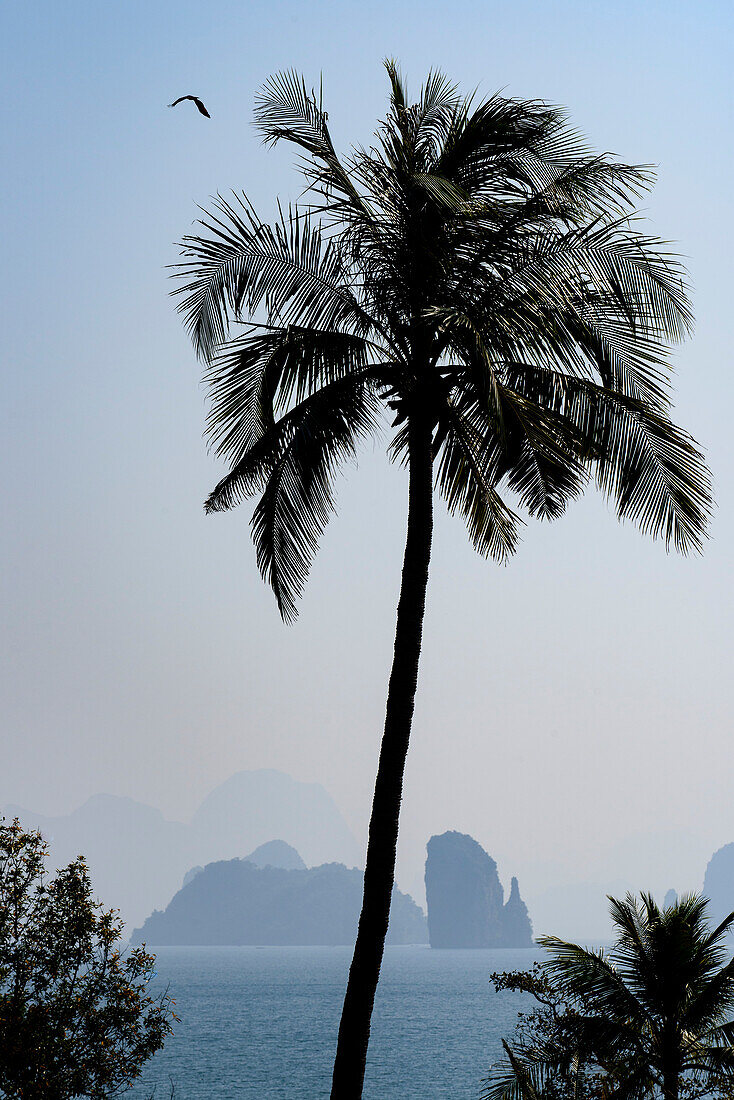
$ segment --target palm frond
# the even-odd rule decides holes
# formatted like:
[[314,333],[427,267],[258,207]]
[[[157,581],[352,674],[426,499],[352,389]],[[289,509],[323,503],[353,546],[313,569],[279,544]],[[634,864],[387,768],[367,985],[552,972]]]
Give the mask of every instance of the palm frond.
[[601,951],[592,951],[552,936],[545,936],[538,939],[538,943],[549,951],[551,957],[543,963],[543,967],[561,987],[592,1006],[595,1012],[618,1019],[645,1020],[645,1012],[641,1004],[627,986],[620,975]]
[[384,66],[387,72],[390,83],[391,91],[391,103],[394,109],[399,112],[407,109],[407,88],[398,63],[394,58],[387,58],[384,62]]
[[506,476],[508,486],[518,494],[521,502],[531,515],[546,519],[555,519],[563,514],[568,503],[582,492],[588,478],[579,450],[579,441],[571,421],[565,421],[552,411],[526,399],[522,394],[500,384],[504,423],[506,431],[504,448],[496,471]]
[[473,428],[468,418],[462,416],[449,398],[445,408],[446,433],[438,458],[436,481],[451,513],[460,512],[464,517],[473,545],[478,552],[499,562],[504,562],[515,552],[521,520],[503,501],[491,481],[491,470],[486,454],[486,443],[481,434]]
[[451,130],[447,133],[442,152],[436,163],[436,171],[463,184],[469,190],[477,190],[500,178],[498,159],[535,147],[556,128],[562,116],[560,111],[540,101],[524,101],[520,99],[509,99],[497,94],[472,108],[459,106],[454,113]]
[[670,369],[668,361],[670,343],[683,338],[690,330],[691,318],[683,269],[661,242],[632,231],[626,223],[594,224],[562,232],[541,222],[530,235],[522,234],[498,251],[496,234],[487,234],[487,241],[468,242],[449,292],[453,304],[443,309],[467,317],[502,358],[525,358],[543,366],[556,365],[579,376],[597,379],[627,395],[644,400],[660,412],[670,412]]
[[502,1043],[507,1061],[494,1069],[486,1084],[481,1100],[541,1100],[545,1094],[545,1086],[551,1071],[542,1063],[522,1060],[504,1039]]
[[606,446],[596,466],[599,487],[614,498],[619,518],[632,520],[644,534],[664,540],[666,547],[672,546],[680,553],[700,552],[712,511],[712,499],[710,477],[702,454],[694,440],[665,417],[645,410],[632,412],[621,403],[609,406]]
[[225,344],[214,358],[205,376],[211,406],[207,419],[207,435],[217,454],[235,464],[265,433],[274,427],[276,415],[286,410],[292,402],[299,403],[322,386],[348,374],[362,371],[367,361],[367,346],[360,337],[338,332],[331,332],[291,326],[264,330],[253,326],[246,334]]
[[265,142],[273,145],[283,139],[303,149],[308,156],[302,160],[300,166],[307,181],[307,189],[323,196],[322,211],[326,212],[356,215],[363,219],[372,220],[369,207],[355,186],[348,171],[337,155],[331,137],[322,101],[322,89],[308,91],[303,77],[292,69],[275,75],[268,80],[256,97],[255,124],[263,133]]
[[630,520],[654,538],[660,537],[683,553],[700,548],[702,534],[708,523],[712,508],[710,479],[704,459],[696,443],[665,416],[651,411],[644,401],[623,396],[615,390],[544,367],[527,364],[508,364],[506,370],[507,382],[531,403],[556,412],[562,422],[571,424],[579,443],[579,456],[594,472],[601,490],[616,502],[619,518]]
[[[710,930],[707,940],[707,945],[721,944],[726,933],[731,930],[734,923],[734,912],[730,912],[720,923]],[[708,899],[702,899],[705,907],[707,907],[709,903]]]
[[452,211],[466,213],[472,209],[471,199],[468,193],[458,187],[445,177],[430,173],[421,172],[413,174],[413,180],[416,185],[421,188],[435,201],[443,207]]
[[574,424],[551,406],[527,398],[521,389],[514,389],[503,380],[504,365],[495,359],[482,331],[466,315],[443,312],[442,322],[445,332],[451,331],[453,348],[464,361],[467,370],[446,370],[457,386],[456,408],[465,416],[474,414],[478,430],[485,433],[489,475],[494,485],[504,478],[530,514],[547,519],[559,518],[569,502],[581,492],[588,477],[583,461],[583,442]]
[[266,142],[273,144],[280,140],[285,139],[300,146],[313,156],[327,158],[333,150],[324,113],[321,89],[318,94],[312,89],[309,93],[304,78],[294,70],[286,70],[270,77],[256,95],[255,124],[263,134]]
[[431,70],[428,75],[422,89],[417,107],[417,147],[420,160],[431,171],[443,146],[443,140],[457,112],[461,108],[462,100],[458,93],[458,86],[439,70]]
[[729,1049],[732,1056],[734,1057],[734,1020],[729,1020],[724,1023],[718,1025],[710,1030],[706,1035],[706,1039],[711,1046],[721,1046]]
[[184,282],[173,293],[183,296],[178,306],[199,356],[208,359],[227,338],[231,320],[250,319],[263,304],[268,320],[323,328],[348,327],[362,331],[370,325],[346,280],[337,247],[324,239],[321,227],[295,209],[283,214],[273,226],[260,222],[244,196],[234,196],[231,202],[219,196],[200,222],[206,234],[185,236],[180,244],[184,259],[173,275]]
[[729,1096],[734,1088],[734,1050],[728,1046],[712,1046],[700,1052],[693,1063],[694,1067],[703,1071],[709,1076],[709,1080],[715,1081],[721,1094]]
[[355,457],[357,439],[376,428],[379,403],[373,378],[366,370],[362,375],[352,374],[326,385],[288,412],[252,447],[217,486],[206,502],[206,512],[227,510],[255,492],[263,492],[251,520],[259,570],[274,592],[282,616],[288,622],[297,616],[297,600],[301,594],[323,530],[334,508],[333,479],[338,468],[346,461]]
[[611,222],[596,221],[561,233],[546,229],[522,242],[505,289],[508,305],[516,295],[533,295],[544,307],[560,313],[572,307],[582,320],[593,322],[597,316],[603,323],[611,314],[625,320],[633,334],[637,332],[666,341],[680,341],[690,333],[692,321],[683,268],[675,256],[666,251],[665,242],[630,229],[628,217]]
[[734,1011],[734,958],[714,974],[706,974],[705,979],[693,993],[685,1007],[683,1015],[684,1026],[694,1034],[707,1027],[712,1028],[710,1042],[724,1041],[734,1046],[734,1022],[728,1021],[722,1023],[723,1018]]

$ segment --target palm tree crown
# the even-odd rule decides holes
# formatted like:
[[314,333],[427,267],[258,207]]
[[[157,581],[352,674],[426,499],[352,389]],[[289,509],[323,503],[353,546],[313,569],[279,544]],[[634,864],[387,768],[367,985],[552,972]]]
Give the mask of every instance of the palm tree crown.
[[623,1099],[663,1096],[664,1100],[731,1095],[734,1083],[734,964],[725,934],[734,923],[734,913],[713,930],[706,919],[707,899],[690,895],[661,911],[651,896],[643,894],[640,902],[629,895],[624,901],[609,899],[617,937],[612,949],[592,951],[550,936],[538,940],[550,953],[541,965],[542,980],[522,981],[529,975],[509,975],[498,983],[504,988],[539,990],[541,1001],[555,1011],[538,1014],[518,1045],[505,1044],[509,1064],[495,1072],[485,1096],[490,1100],[536,1100],[581,1094]]
[[464,515],[475,548],[501,562],[516,549],[521,509],[543,518],[556,518],[592,475],[623,516],[684,552],[700,546],[710,507],[708,476],[698,447],[670,420],[668,346],[683,337],[692,325],[683,270],[663,242],[641,233],[634,219],[634,201],[650,184],[651,172],[591,153],[555,106],[495,96],[475,104],[438,73],[429,76],[417,103],[410,105],[396,65],[387,63],[392,92],[389,112],[369,149],[357,148],[342,162],[334,150],[321,100],[292,72],[267,82],[256,107],[256,122],[269,143],[286,140],[300,148],[309,203],[283,211],[274,225],[263,224],[245,198],[218,199],[202,220],[203,234],[184,238],[180,307],[197,350],[210,364],[209,438],[230,469],[206,502],[208,511],[226,510],[252,494],[261,494],[252,522],[259,564],[286,619],[293,618],[317,543],[333,507],[333,475],[363,437],[380,426],[380,408],[388,405],[396,429],[389,444],[392,456],[406,459],[410,414],[423,417],[431,433],[436,485],[451,509]]

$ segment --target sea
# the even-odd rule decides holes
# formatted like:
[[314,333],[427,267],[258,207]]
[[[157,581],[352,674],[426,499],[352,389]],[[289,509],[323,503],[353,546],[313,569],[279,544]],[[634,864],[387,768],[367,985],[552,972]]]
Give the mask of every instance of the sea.
[[[315,1100],[329,1097],[331,1069],[341,1007],[352,949],[331,947],[170,947],[153,949],[157,959],[154,989],[169,988],[179,1019],[163,1050],[149,1061],[129,1097],[139,1100],[168,1100],[173,1091],[176,1100]],[[425,946],[387,947],[374,1012],[363,1100],[479,1100],[491,1064],[502,1057],[501,1039],[511,1035],[519,1013],[534,1003],[526,995],[493,991],[488,978],[492,972],[529,968],[540,955],[535,949],[433,950]]]

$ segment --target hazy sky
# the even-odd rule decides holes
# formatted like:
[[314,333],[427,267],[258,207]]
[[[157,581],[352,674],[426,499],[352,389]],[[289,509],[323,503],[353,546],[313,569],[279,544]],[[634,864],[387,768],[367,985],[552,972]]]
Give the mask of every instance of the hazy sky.
[[[201,502],[221,472],[202,442],[204,403],[197,365],[171,303],[165,267],[202,204],[215,192],[244,187],[263,215],[300,192],[290,153],[264,149],[250,123],[254,92],[271,72],[293,65],[315,83],[322,71],[330,124],[338,142],[365,141],[387,108],[383,56],[397,56],[414,88],[432,65],[471,87],[561,102],[597,148],[659,167],[659,184],[644,206],[653,231],[676,241],[692,272],[696,336],[677,353],[677,419],[704,444],[715,475],[718,509],[704,558],[680,561],[625,526],[591,493],[556,525],[530,525],[517,558],[501,569],[474,556],[461,522],[438,515],[420,688],[407,775],[401,851],[404,885],[412,887],[427,836],[450,827],[470,832],[498,859],[502,875],[594,877],[600,869],[651,887],[700,885],[706,853],[734,838],[734,695],[731,652],[733,500],[731,324],[732,10],[730,2],[417,2],[97,2],[5,0],[0,17],[4,168],[2,173],[3,447],[3,739],[0,798],[46,813],[66,812],[98,790],[129,795],[185,818],[209,789],[240,768],[273,767],[328,787],[361,841],[364,836],[381,731],[405,524],[405,477],[371,447],[341,484],[338,515],[328,529],[295,627],[285,627],[257,571],[248,529],[249,509],[205,519]],[[169,112],[165,104],[187,92],[202,96],[213,117],[206,121],[187,103]]]

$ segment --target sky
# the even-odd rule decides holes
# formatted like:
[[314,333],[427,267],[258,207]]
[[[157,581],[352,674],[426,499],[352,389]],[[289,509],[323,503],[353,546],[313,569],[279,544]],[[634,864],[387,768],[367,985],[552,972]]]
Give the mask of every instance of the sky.
[[[420,685],[406,779],[399,861],[401,886],[416,888],[427,837],[450,827],[472,833],[529,893],[558,882],[621,879],[638,888],[699,888],[709,853],[734,839],[731,652],[734,471],[731,429],[732,6],[721,1],[573,3],[569,0],[350,2],[55,2],[7,0],[0,11],[3,261],[0,270],[3,346],[2,694],[0,798],[49,815],[67,812],[98,791],[129,795],[184,820],[212,787],[240,769],[276,768],[328,788],[360,841],[365,837],[384,711],[406,516],[405,476],[371,445],[340,483],[338,513],[325,534],[296,626],[284,626],[255,565],[248,510],[205,518],[201,503],[223,471],[202,440],[205,406],[198,365],[168,294],[176,244],[214,193],[244,189],[264,218],[301,192],[289,151],[265,149],[251,124],[254,95],[269,74],[292,67],[322,86],[338,146],[367,141],[387,105],[383,57],[396,56],[414,89],[432,66],[442,68],[465,88],[560,102],[595,148],[658,167],[658,185],[642,206],[652,232],[675,242],[691,273],[697,332],[675,355],[677,420],[702,443],[713,471],[717,506],[705,555],[681,560],[624,525],[592,491],[555,525],[530,524],[518,555],[503,569],[475,556],[461,523],[438,509]],[[168,111],[165,104],[189,92],[202,96],[213,118],[203,119],[189,103]]]

